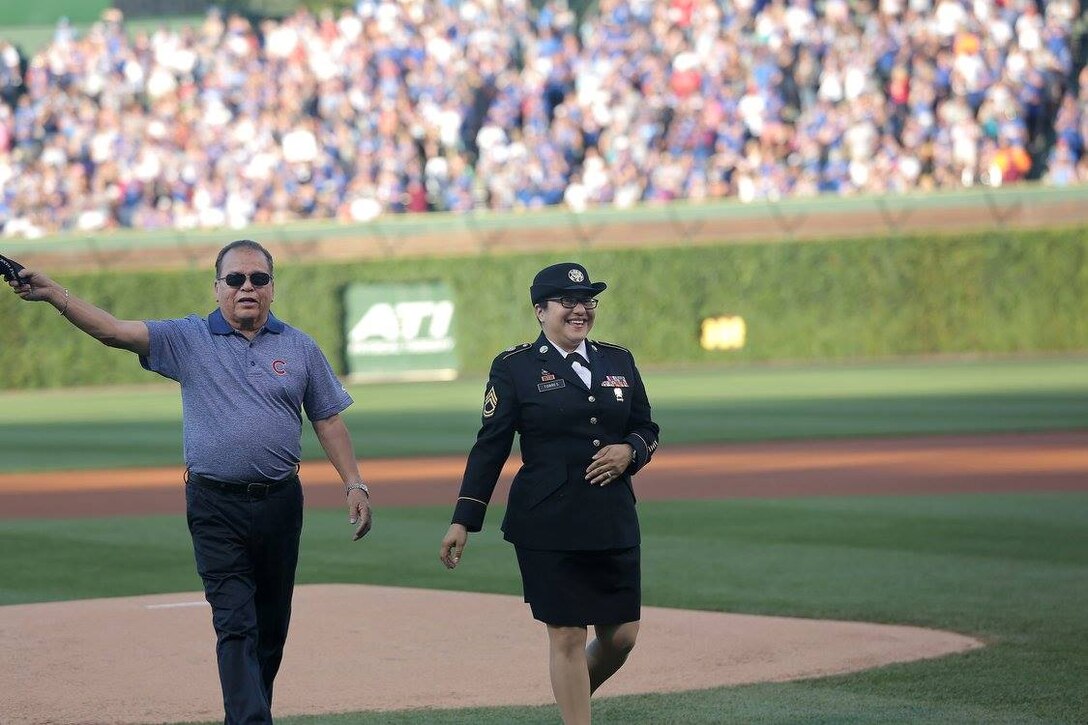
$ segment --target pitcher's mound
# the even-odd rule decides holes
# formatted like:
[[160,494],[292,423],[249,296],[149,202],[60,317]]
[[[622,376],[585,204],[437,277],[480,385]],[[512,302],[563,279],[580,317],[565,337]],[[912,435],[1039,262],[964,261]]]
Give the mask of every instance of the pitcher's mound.
[[[351,585],[315,585],[296,588],[292,630],[276,688],[274,712],[281,715],[354,711],[550,703],[546,633],[519,597],[417,589]],[[222,719],[210,611],[199,593],[74,601],[0,607],[0,633],[6,652],[0,666],[0,710],[8,723],[119,723]],[[599,693],[609,695],[673,691],[821,676],[965,651],[981,646],[977,640],[953,633],[912,627],[729,614],[645,607],[638,644],[628,663]]]

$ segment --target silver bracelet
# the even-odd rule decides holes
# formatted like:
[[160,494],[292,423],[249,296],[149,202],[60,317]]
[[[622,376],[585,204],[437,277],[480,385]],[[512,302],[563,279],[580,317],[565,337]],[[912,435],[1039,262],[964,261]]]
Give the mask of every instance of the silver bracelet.
[[66,316],[66,315],[70,301],[70,294],[68,288],[64,288],[64,303],[63,308],[59,311],[60,316]]
[[369,500],[370,496],[369,488],[365,484],[359,483],[347,486],[345,490],[345,495],[349,494],[353,490],[361,490]]

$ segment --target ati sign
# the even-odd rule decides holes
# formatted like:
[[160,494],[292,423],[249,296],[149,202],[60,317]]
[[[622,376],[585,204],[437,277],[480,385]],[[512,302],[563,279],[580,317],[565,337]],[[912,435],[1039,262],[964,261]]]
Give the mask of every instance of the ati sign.
[[451,292],[444,283],[428,283],[353,285],[346,291],[346,354],[349,373],[356,378],[451,378],[456,374],[455,341],[451,330],[455,309]]
[[454,303],[448,300],[434,301],[402,302],[393,304],[382,302],[372,304],[348,335],[348,351],[350,355],[394,355],[404,353],[427,353],[452,351],[455,342],[449,334],[454,311]]

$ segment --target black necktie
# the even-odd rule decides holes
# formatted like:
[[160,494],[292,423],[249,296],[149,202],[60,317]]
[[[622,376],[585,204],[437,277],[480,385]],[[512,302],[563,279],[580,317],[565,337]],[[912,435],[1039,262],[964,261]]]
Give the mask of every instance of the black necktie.
[[588,361],[580,354],[576,352],[568,354],[567,358],[570,363],[578,362],[582,366],[587,370],[591,369]]

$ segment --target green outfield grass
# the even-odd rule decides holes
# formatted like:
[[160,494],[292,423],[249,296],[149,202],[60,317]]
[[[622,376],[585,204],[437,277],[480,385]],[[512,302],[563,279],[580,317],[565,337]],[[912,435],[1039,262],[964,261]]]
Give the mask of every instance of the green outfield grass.
[[[948,629],[983,638],[989,646],[971,653],[831,678],[673,694],[603,699],[595,703],[595,723],[1071,723],[1088,721],[1088,637],[1083,614],[1088,595],[1088,493],[672,502],[641,502],[646,605],[921,625]],[[1088,428],[1088,358],[1038,360],[942,361],[853,366],[644,371],[665,444],[811,437]],[[0,604],[200,590],[183,516],[0,522]],[[180,462],[180,404],[176,387],[0,394],[0,470],[47,470],[89,466],[176,465]],[[299,574],[300,583],[347,582],[518,594],[520,587],[513,552],[496,531],[502,507],[493,507],[486,532],[473,537],[461,568],[449,573],[436,562],[437,545],[449,519],[448,508],[379,508],[375,528],[365,542],[351,544],[343,510],[308,509]],[[483,380],[351,388],[357,403],[346,416],[362,456],[464,454],[476,433]],[[285,723],[442,724],[555,723],[555,707],[365,714],[284,719]],[[311,438],[306,455],[320,455]]]
[[[869,497],[640,503],[644,533],[645,604],[659,606],[909,624],[943,628],[981,637],[989,646],[967,654],[808,681],[599,700],[595,706],[595,723],[1077,723],[1088,717],[1088,692],[1082,677],[1088,669],[1088,631],[1084,626],[1084,602],[1088,600],[1088,494],[1042,495],[956,495],[933,497]],[[94,597],[199,590],[183,516],[57,521],[0,521],[0,604]],[[473,536],[461,567],[453,573],[441,568],[435,554],[450,511],[439,508],[380,508],[374,532],[363,542],[352,544],[342,511],[308,511],[299,572],[300,583],[349,582],[517,594],[520,586],[512,551],[495,530],[502,510],[492,510],[486,532]],[[285,723],[499,724],[558,722],[554,707],[364,714],[283,719]],[[351,666],[366,680],[366,655]],[[636,650],[636,657],[653,657],[650,651]]]
[[[661,424],[663,445],[790,438],[1046,430],[1088,427],[1088,357],[1033,360],[942,361],[811,367],[755,367],[644,372],[656,420]],[[140,388],[18,392],[0,393],[0,472],[164,465],[181,463],[180,395],[176,384]],[[466,454],[477,431],[484,379],[471,379],[454,382],[356,386],[349,388],[356,402],[344,415],[361,457]],[[303,457],[320,458],[322,453],[307,425]],[[118,353],[119,364],[137,364],[132,357]]]

